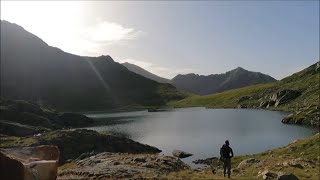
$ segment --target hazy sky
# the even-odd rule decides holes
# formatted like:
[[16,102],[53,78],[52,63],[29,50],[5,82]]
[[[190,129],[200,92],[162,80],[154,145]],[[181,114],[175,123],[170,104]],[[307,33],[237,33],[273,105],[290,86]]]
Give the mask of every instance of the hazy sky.
[[110,55],[118,62],[129,62],[140,66],[156,74],[170,79],[179,73],[194,73],[207,75],[226,72],[239,66],[252,71],[259,71],[280,79],[306,67],[319,60],[319,1],[274,1],[270,2],[264,1],[230,1],[226,2],[218,1],[177,1],[173,2],[161,1],[118,2],[104,1],[93,2],[87,1],[77,2],[73,1],[69,2],[61,1],[54,2],[46,1],[23,2],[15,1],[1,1],[1,18],[20,25],[30,32],[38,36],[50,45],[74,54],[91,56]]

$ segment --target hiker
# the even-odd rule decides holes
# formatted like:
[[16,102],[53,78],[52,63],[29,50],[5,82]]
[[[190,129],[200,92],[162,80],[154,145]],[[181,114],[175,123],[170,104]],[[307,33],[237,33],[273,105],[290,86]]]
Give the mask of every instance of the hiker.
[[228,178],[230,178],[231,172],[231,158],[234,156],[232,148],[229,147],[229,142],[230,141],[226,140],[224,145],[220,148],[220,158],[222,162],[223,160],[223,170],[224,168],[223,174],[224,172],[224,178],[226,175],[226,170],[228,174]]

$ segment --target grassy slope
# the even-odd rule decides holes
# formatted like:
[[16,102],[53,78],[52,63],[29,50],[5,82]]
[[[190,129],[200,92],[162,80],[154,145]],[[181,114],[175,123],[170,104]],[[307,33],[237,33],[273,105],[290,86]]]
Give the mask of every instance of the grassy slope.
[[250,86],[238,89],[231,90],[225,91],[221,93],[217,93],[212,95],[200,96],[192,96],[188,98],[179,101],[171,102],[168,104],[175,107],[189,107],[202,106],[212,108],[232,108],[237,107],[238,103],[238,99],[243,96],[250,96],[259,93],[264,92],[266,88],[267,89],[276,87],[276,83],[270,83],[266,84],[262,84]]
[[[295,90],[302,92],[302,95],[286,104],[275,107],[270,107],[271,110],[280,110],[292,112],[298,111],[302,111],[299,116],[306,116],[307,112],[311,110],[310,108],[311,106],[313,111],[315,108],[319,109],[319,96],[320,92],[319,85],[319,67],[316,72],[316,67],[319,66],[319,63],[311,66],[305,69],[279,81],[274,83],[260,84],[237,89],[227,91],[220,93],[204,96],[192,96],[188,98],[178,101],[170,102],[169,105],[176,107],[186,107],[201,106],[211,108],[235,108],[240,105],[252,108],[258,107],[261,101],[267,101],[270,96],[275,93],[282,90],[287,89]],[[250,99],[239,102],[239,99],[245,96],[250,96]],[[309,124],[306,121],[305,124]]]
[[[295,174],[298,178],[303,179],[319,179],[320,158],[319,157],[320,149],[319,137],[320,139],[319,133],[314,136],[299,140],[281,148],[276,149],[257,154],[242,156],[237,156],[233,158],[232,163],[232,168],[236,168],[241,161],[246,159],[251,158],[259,159],[264,161],[262,165],[258,167],[254,165],[248,166],[244,169],[240,169],[239,172],[232,174],[232,179],[256,179],[259,171],[262,170],[267,169],[273,172],[282,172],[291,173]],[[199,172],[193,170],[189,170],[177,172],[169,174],[166,178],[171,179],[223,179],[221,171],[219,169],[217,175],[212,175],[210,167]],[[302,161],[300,163],[304,166],[302,169],[294,167],[286,167],[282,165],[277,165],[277,164],[296,159],[301,157]]]

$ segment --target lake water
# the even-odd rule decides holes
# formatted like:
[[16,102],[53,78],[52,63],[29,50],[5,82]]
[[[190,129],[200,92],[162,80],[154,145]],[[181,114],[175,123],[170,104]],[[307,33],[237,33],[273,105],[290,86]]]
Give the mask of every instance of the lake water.
[[181,108],[163,112],[150,112],[144,111],[113,113],[106,113],[86,114],[87,116],[109,124],[101,126],[87,128],[101,132],[106,131],[124,135],[138,142],[154,146],[162,150],[161,154],[171,155],[172,151],[176,149],[185,151],[195,154],[182,160],[193,167],[197,167],[191,163],[193,160],[207,158],[214,156],[219,156],[219,152],[220,148],[226,139],[230,140],[230,145],[233,149],[235,155],[241,155],[257,153],[285,145],[291,142],[295,139],[309,136],[313,133],[311,129],[299,126],[282,124],[280,120],[288,114],[283,112],[261,110],[249,109],[217,109],[195,108]]

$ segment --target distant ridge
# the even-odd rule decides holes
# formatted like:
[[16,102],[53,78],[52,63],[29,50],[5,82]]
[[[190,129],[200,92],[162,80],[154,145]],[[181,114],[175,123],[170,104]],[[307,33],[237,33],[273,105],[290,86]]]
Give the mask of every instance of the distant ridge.
[[193,73],[184,75],[179,74],[171,80],[172,84],[179,89],[185,91],[200,95],[206,95],[210,94],[243,87],[255,84],[273,82],[278,81],[271,76],[258,72],[254,72],[246,70],[240,67],[238,67],[235,69],[227,72],[223,74],[212,74],[207,76],[194,74]]
[[153,80],[160,83],[170,83],[170,80],[165,78],[163,78],[152,73],[136,65],[126,62],[121,64],[126,67],[129,70],[135,73],[145,77],[149,79]]

